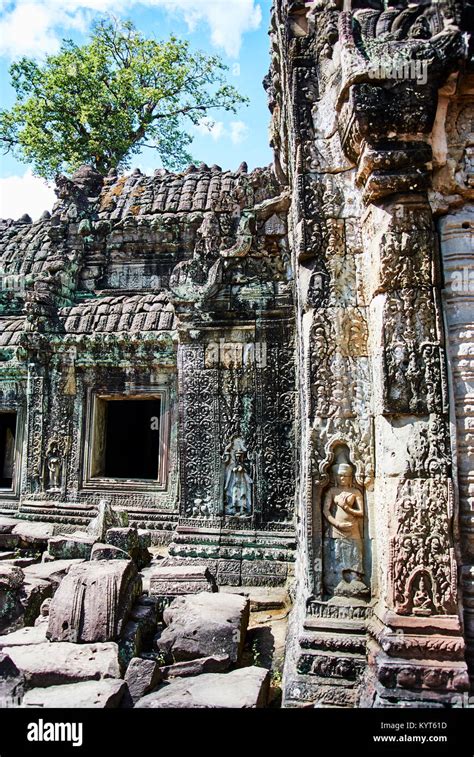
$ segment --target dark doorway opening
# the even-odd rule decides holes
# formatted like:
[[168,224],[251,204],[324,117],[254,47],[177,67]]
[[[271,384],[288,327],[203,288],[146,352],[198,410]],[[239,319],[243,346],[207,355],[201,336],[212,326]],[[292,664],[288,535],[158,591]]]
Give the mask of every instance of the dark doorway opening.
[[157,480],[159,463],[160,419],[161,403],[159,399],[140,400],[133,399],[129,400],[105,400],[105,450],[103,476],[112,478]]
[[0,488],[4,488],[11,489],[13,485],[13,480],[15,461],[15,443],[17,419],[17,414],[14,412],[0,412]]

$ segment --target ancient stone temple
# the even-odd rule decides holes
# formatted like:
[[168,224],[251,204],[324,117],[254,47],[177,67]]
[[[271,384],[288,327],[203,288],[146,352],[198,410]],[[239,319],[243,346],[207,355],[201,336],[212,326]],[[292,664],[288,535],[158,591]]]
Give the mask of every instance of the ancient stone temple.
[[[189,594],[204,588],[286,587],[292,600],[284,657],[283,706],[390,707],[467,706],[474,677],[474,167],[474,76],[471,39],[473,8],[471,0],[313,0],[274,0],[271,28],[271,68],[265,83],[269,98],[274,166],[249,173],[244,163],[235,173],[200,164],[183,172],[100,176],[87,166],[57,182],[58,204],[34,224],[28,218],[0,223],[0,512],[5,521],[48,529],[48,558],[89,558],[112,530],[98,562],[117,549],[133,554],[138,569],[145,544],[168,546],[158,596],[184,565]],[[108,642],[122,625],[123,610],[95,636],[98,622],[90,621],[87,639]],[[70,610],[65,633],[59,591],[50,623],[71,638],[81,638]],[[140,594],[135,573],[120,583],[134,587],[124,607]],[[87,561],[67,581],[90,582]],[[133,550],[124,537],[135,530]]]

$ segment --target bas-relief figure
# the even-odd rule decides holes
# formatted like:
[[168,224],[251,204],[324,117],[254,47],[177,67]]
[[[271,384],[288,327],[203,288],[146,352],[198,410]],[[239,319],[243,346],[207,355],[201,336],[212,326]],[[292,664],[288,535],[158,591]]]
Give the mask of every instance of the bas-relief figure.
[[332,467],[334,482],[323,496],[323,515],[325,520],[324,551],[324,587],[330,595],[342,595],[349,594],[353,596],[358,593],[369,594],[364,581],[364,548],[363,544],[364,524],[364,506],[363,493],[353,484],[353,472],[350,464],[341,463]]
[[238,451],[235,455],[235,465],[228,468],[225,488],[226,492],[227,503],[226,512],[231,515],[237,515],[239,516],[250,515],[252,511],[252,486],[253,482],[245,468],[245,457],[243,451]]
[[241,517],[248,517],[252,515],[253,507],[253,480],[250,474],[250,468],[247,456],[247,451],[241,439],[236,438],[228,447],[224,456],[225,468],[224,496],[225,500],[224,511],[226,515]]
[[427,616],[431,615],[434,609],[433,601],[430,594],[428,581],[424,574],[421,574],[419,578],[418,585],[413,595],[413,611],[414,615]]
[[57,441],[54,440],[50,442],[46,456],[45,474],[46,482],[46,490],[53,492],[58,492],[61,490],[63,457]]

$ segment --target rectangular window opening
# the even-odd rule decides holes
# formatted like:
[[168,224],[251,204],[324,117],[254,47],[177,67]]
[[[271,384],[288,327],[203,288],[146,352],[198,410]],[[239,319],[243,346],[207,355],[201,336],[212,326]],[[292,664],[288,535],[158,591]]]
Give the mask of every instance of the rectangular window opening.
[[13,482],[15,463],[15,447],[17,420],[17,412],[0,412],[0,489],[13,489]]
[[157,481],[159,477],[161,399],[114,399],[96,398],[95,433],[92,466],[92,477]]

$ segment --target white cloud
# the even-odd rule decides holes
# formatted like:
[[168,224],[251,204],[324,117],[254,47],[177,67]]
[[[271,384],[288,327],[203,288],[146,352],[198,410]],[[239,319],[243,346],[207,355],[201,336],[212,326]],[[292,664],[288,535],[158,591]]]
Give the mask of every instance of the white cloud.
[[40,56],[57,51],[60,39],[71,29],[85,30],[94,14],[112,12],[116,15],[130,15],[132,6],[160,7],[168,12],[182,16],[191,30],[204,23],[209,28],[213,45],[235,58],[239,55],[243,34],[258,29],[262,20],[261,6],[255,0],[15,0],[2,14],[0,21],[0,55],[15,59],[21,55]]
[[217,47],[222,49],[231,57],[238,58],[243,34],[249,31],[258,30],[262,20],[261,6],[252,0],[149,0],[157,5],[162,5],[171,10],[178,10],[182,12],[191,31],[201,21],[206,22],[210,29],[212,42]]
[[48,10],[34,3],[27,3],[14,8],[11,12],[4,15],[0,22],[0,50],[3,55],[12,58],[22,55],[36,56],[47,52],[54,53],[58,48],[58,40],[52,29],[52,20]]
[[209,117],[204,117],[198,124],[193,127],[195,133],[201,136],[211,136],[214,142],[224,138],[229,138],[234,145],[242,143],[246,139],[249,132],[248,126],[242,121],[233,121],[229,123],[229,128],[226,127],[223,122],[219,121],[215,122]]
[[56,198],[53,189],[47,185],[45,181],[33,176],[30,170],[22,176],[11,176],[0,179],[0,217],[17,219],[26,213],[34,220],[38,219],[44,210],[51,210]]
[[194,130],[199,134],[203,136],[211,136],[214,141],[218,141],[226,134],[223,122],[219,121],[215,122],[211,119],[206,117],[202,119],[198,124],[194,126]]
[[239,144],[243,142],[247,138],[249,131],[248,126],[242,121],[236,121],[230,123],[230,137],[234,145],[235,144]]

